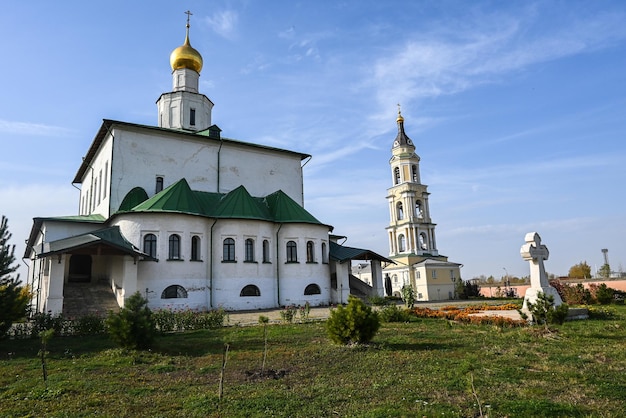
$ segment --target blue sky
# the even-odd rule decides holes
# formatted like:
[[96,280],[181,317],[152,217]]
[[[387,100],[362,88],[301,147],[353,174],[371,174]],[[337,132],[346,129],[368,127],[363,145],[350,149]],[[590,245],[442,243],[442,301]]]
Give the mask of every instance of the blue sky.
[[437,226],[438,251],[463,264],[463,279],[479,276],[528,275],[528,266],[518,254],[526,232],[537,231],[551,252],[546,271],[563,276],[572,265],[584,260],[597,269],[603,262],[601,249],[606,247],[613,270],[626,268],[626,139],[626,3],[619,1],[307,1],[98,1],[51,1],[6,2],[0,15],[0,43],[4,57],[0,73],[3,84],[0,101],[0,214],[6,214],[20,258],[34,217],[78,214],[78,192],[70,183],[103,118],[153,125],[157,122],[156,99],[171,88],[169,53],[183,42],[187,8],[192,11],[191,43],[204,57],[200,89],[214,102],[213,119],[225,137],[295,150],[314,155],[305,168],[305,207],[324,223],[335,225],[335,233],[349,236],[346,244],[388,254],[386,230],[389,220],[386,192],[392,180],[388,162],[396,129],[397,102],[401,104],[407,133],[421,155],[421,180],[429,186],[431,215]]

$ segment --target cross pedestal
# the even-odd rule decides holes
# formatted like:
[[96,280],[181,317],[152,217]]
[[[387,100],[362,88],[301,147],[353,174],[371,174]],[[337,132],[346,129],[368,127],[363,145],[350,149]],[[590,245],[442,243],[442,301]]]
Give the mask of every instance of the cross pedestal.
[[541,243],[541,239],[538,233],[534,232],[530,232],[525,235],[525,243],[520,250],[520,254],[523,259],[529,261],[530,267],[530,280],[531,284],[530,288],[526,290],[522,311],[529,314],[528,302],[536,303],[538,296],[539,291],[546,295],[552,295],[554,298],[554,307],[558,306],[562,304],[562,300],[555,288],[549,285],[548,279],[545,271],[544,262],[549,256],[549,252],[546,246]]

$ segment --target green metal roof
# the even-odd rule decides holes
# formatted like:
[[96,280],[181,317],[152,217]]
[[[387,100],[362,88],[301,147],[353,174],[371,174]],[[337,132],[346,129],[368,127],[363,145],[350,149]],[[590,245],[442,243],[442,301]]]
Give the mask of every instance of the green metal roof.
[[282,191],[280,190],[265,197],[264,201],[265,201],[273,217],[276,222],[293,222],[316,223],[322,223]]
[[246,219],[269,220],[269,214],[267,208],[262,205],[261,202],[251,196],[245,188],[244,186],[239,186],[224,196],[219,203],[214,214],[215,217],[220,218],[235,218]]
[[195,214],[204,214],[203,209],[190,188],[186,180],[183,179],[176,182],[144,202],[132,208],[131,211],[136,212],[148,211],[169,212],[177,212]]
[[285,193],[279,190],[265,197],[252,197],[244,186],[240,186],[226,194],[196,191],[192,191],[187,181],[183,178],[144,202],[132,208],[129,212],[176,212],[222,219],[253,219],[281,223],[307,223],[324,225]]
[[374,252],[369,250],[351,247],[343,246],[331,241],[329,248],[329,252],[330,258],[338,261],[342,263],[353,259],[362,260],[377,260],[395,264],[393,261]]
[[118,211],[127,211],[149,199],[147,192],[141,187],[135,187],[127,193],[119,207]]
[[50,242],[44,244],[43,250],[37,254],[37,258],[40,258],[52,255],[74,252],[84,252],[88,253],[96,251],[101,254],[125,254],[152,259],[149,255],[142,252],[126,239],[122,234],[118,226],[114,226]]

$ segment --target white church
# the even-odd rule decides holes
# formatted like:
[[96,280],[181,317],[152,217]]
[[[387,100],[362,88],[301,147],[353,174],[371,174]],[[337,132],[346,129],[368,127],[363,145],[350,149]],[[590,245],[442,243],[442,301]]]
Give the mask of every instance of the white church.
[[[383,295],[382,263],[392,263],[389,259],[367,250],[342,246],[332,234],[333,227],[319,220],[304,208],[303,183],[303,163],[312,157],[308,154],[225,138],[211,116],[214,103],[198,89],[203,57],[189,44],[189,20],[184,43],[170,54],[174,90],[162,94],[157,102],[158,126],[149,126],[105,119],[78,167],[73,182],[80,190],[78,215],[34,218],[24,257],[29,260],[28,282],[33,292],[32,306],[35,312],[66,313],[73,299],[72,287],[87,290],[104,289],[120,308],[132,293],[139,292],[146,297],[150,308],[206,310],[210,309],[243,310],[271,308],[294,304],[326,305],[346,302],[351,290],[367,295]],[[372,274],[371,286],[356,283],[349,270],[353,259],[368,261]]]

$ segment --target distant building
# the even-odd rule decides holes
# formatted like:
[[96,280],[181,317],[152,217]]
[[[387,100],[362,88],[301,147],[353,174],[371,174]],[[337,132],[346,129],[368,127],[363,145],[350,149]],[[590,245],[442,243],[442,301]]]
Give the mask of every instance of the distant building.
[[461,279],[461,264],[448,261],[447,257],[439,254],[435,232],[436,224],[432,222],[429,206],[429,194],[426,187],[421,181],[419,164],[421,159],[415,152],[415,145],[405,132],[404,119],[398,110],[397,124],[398,132],[392,146],[392,155],[390,162],[392,185],[388,190],[387,198],[389,205],[390,224],[387,228],[389,244],[389,258],[396,263],[385,266],[383,273],[392,290],[392,295],[400,296],[403,285],[412,285],[418,301],[427,301],[453,299],[455,294],[455,283]]
[[170,54],[174,90],[160,96],[157,102],[158,127],[104,119],[77,171],[73,183],[80,187],[78,216],[35,218],[25,253],[30,262],[28,281],[34,291],[33,306],[36,312],[66,313],[73,294],[68,289],[80,287],[83,293],[104,287],[119,307],[136,291],[147,297],[150,308],[177,308],[208,309],[220,307],[230,310],[270,308],[293,304],[323,305],[346,302],[350,291],[349,267],[351,259],[362,255],[370,260],[376,279],[368,293],[382,294],[381,262],[390,260],[371,252],[342,246],[329,234],[334,228],[320,221],[304,208],[302,162],[311,157],[307,154],[223,138],[220,128],[212,123],[212,103],[198,88],[203,61],[201,55],[190,45],[188,24],[185,42]]

